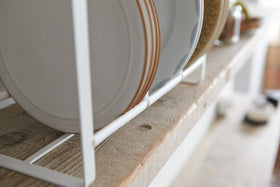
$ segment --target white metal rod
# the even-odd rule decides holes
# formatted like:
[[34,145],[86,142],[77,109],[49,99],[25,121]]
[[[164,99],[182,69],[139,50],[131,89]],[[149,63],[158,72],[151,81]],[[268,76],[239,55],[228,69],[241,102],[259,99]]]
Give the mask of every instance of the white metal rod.
[[0,101],[10,98],[10,96],[3,84],[1,80],[0,81]]
[[108,137],[117,130],[128,122],[146,109],[148,105],[148,101],[147,100],[143,100],[140,104],[137,105],[133,108],[112,122],[108,125],[103,128],[96,133],[95,134],[94,138],[95,140],[95,146],[97,146]]
[[198,59],[198,60],[185,70],[183,72],[183,78],[185,78],[192,73],[204,63],[206,62],[206,55],[203,55],[203,56]]
[[26,159],[23,161],[30,164],[32,164],[47,154],[60,145],[75,135],[73,134],[65,134],[63,135],[46,146],[30,156]]
[[23,173],[36,178],[61,186],[82,186],[84,181],[78,178],[74,177],[52,170],[39,166],[26,163],[26,162],[16,159],[4,155],[0,155],[0,166],[4,167],[5,168],[11,169],[18,172]]
[[88,21],[88,11],[87,0],[72,0],[72,7],[73,21],[74,31],[75,47],[76,63],[77,75],[78,91],[79,101],[80,123],[81,140],[83,160],[84,186],[88,186],[94,181],[95,177],[95,157],[94,153],[93,132],[94,125],[93,120],[92,93],[91,95],[91,81],[89,44]]
[[206,69],[206,56],[204,56],[203,62],[202,65],[201,69],[202,67],[201,72],[201,77],[200,80],[201,78],[200,82],[201,81],[205,79]]
[[14,98],[7,98],[9,99],[1,100],[0,103],[0,109],[3,109],[8,107],[16,103],[15,102],[13,99]]
[[159,89],[152,94],[151,95],[149,98],[149,101],[150,105],[157,101],[160,98],[168,92],[173,88],[179,83],[180,83],[182,79],[182,75],[180,73],[179,75],[171,79],[169,82]]

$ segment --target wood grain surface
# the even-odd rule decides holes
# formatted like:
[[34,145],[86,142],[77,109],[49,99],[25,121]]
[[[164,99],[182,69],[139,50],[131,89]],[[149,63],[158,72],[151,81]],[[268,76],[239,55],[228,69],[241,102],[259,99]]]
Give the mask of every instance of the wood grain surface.
[[[62,135],[62,133],[47,127],[35,120],[25,112],[16,104],[0,111],[0,153],[9,156],[11,156],[20,160],[23,160],[27,158],[32,154],[39,150],[57,138]],[[36,186],[40,186],[49,185],[48,183],[20,174],[0,167],[0,186],[16,186],[20,185],[25,186],[29,186],[37,184]]]
[[193,187],[202,187],[206,186],[213,187],[262,187],[269,186],[277,152],[279,142],[280,126],[280,110],[274,112],[271,116],[268,124],[260,126],[252,126],[243,121],[247,108],[250,102],[249,97],[242,95],[236,95],[232,101],[232,107],[227,116],[216,121],[211,127],[207,134],[198,147],[190,159],[186,164],[171,186],[176,187],[190,186]]

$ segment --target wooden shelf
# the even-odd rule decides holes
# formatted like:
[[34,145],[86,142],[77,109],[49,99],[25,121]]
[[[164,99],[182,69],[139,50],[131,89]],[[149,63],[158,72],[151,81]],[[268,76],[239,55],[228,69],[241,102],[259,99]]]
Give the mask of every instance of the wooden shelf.
[[[216,47],[211,50],[208,55],[206,76],[204,81],[197,85],[190,85],[182,83],[177,86],[149,108],[112,135],[96,148],[97,177],[92,186],[145,186],[149,185],[159,171],[183,140],[190,132],[203,113],[207,110],[216,99],[223,87],[234,77],[241,67],[245,64],[248,57],[253,53],[254,49],[267,31],[270,19],[268,17],[265,21],[263,26],[253,35],[242,36],[241,41],[234,45],[223,47]],[[22,110],[17,104],[0,111],[0,152],[5,155],[12,156],[19,159],[23,159],[61,135],[61,133],[47,127],[36,121]],[[80,149],[79,136],[76,135],[53,151],[36,162],[35,164],[49,168],[78,177],[82,176],[82,161]],[[46,186],[50,184],[0,167],[0,186],[11,186],[19,184],[27,186]]]
[[280,132],[280,108],[274,112],[271,116],[268,124],[261,126],[253,126],[243,122],[246,111],[251,99],[247,96],[241,95],[236,95],[232,100],[232,107],[228,114],[225,118],[219,119],[212,125],[204,138],[184,167],[171,186],[177,187],[184,186],[191,186],[202,187],[206,186],[221,187],[238,187],[251,186],[258,187],[269,186],[269,184],[278,148]]

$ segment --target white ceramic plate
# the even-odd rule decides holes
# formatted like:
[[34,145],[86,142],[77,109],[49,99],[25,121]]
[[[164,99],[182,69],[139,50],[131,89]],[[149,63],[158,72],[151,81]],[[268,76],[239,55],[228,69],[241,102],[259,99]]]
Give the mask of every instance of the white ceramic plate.
[[160,25],[161,33],[161,52],[160,59],[157,72],[151,88],[152,93],[163,85],[175,75],[185,66],[193,53],[198,41],[202,26],[203,18],[203,0],[155,0],[155,4],[157,9]]
[[[67,132],[79,132],[79,120],[77,88],[76,77],[72,20],[71,1],[67,0],[0,0],[0,51],[1,55],[0,62],[0,75],[9,92],[14,98],[29,114],[50,127]],[[140,5],[143,1],[129,0],[112,1],[108,0],[90,0],[89,5],[89,23],[90,35],[92,83],[95,129],[99,129],[117,117],[129,106],[136,94],[144,75],[147,49],[151,50],[145,33],[149,33],[149,21],[144,14],[145,7]]]

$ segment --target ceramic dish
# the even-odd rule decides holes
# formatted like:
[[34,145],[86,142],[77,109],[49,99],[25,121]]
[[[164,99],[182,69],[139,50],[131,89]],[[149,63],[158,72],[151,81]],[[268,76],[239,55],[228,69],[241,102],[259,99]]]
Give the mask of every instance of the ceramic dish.
[[[15,0],[1,0],[0,7],[5,7],[0,12],[0,51],[1,55],[0,62],[0,76],[6,87],[15,100],[32,116],[50,127],[67,132],[79,132],[79,117],[74,48],[71,1],[65,0],[36,0],[27,0],[23,1]],[[115,1],[93,0],[88,2],[89,10],[89,29],[90,39],[93,104],[95,129],[101,128],[123,113],[134,101],[147,75],[148,67],[153,63],[150,59],[156,42],[149,38],[156,38],[151,21],[147,12],[150,12],[144,0]]]
[[223,18],[220,23],[219,26],[218,30],[215,37],[216,37],[216,42],[215,40],[214,44],[219,46],[220,45],[218,41],[217,41],[219,38],[224,28],[228,17],[229,11],[230,8],[232,3],[231,4],[230,0],[225,0],[225,6],[226,8],[224,9],[222,17],[223,17]]
[[231,4],[230,0],[224,0],[224,10],[222,15],[222,19],[219,26],[219,29],[216,34],[216,39],[218,39],[221,34],[223,30],[228,17],[229,12],[231,5]]
[[221,33],[225,24],[229,10],[229,0],[205,0],[205,6],[204,13],[205,13],[203,26],[200,38],[196,49],[190,61],[184,69],[185,69],[195,62],[198,58],[207,53],[213,46],[216,40],[217,40]]
[[197,44],[202,26],[203,18],[203,0],[156,0],[155,3],[159,19],[161,34],[161,52],[160,59],[157,72],[156,74],[150,90],[152,92],[156,90],[162,86],[182,69],[186,64],[190,58]]
[[219,31],[220,26],[220,22],[222,22],[223,18],[223,14],[225,6],[225,0],[205,0],[204,3],[204,17],[202,29],[200,37],[196,48],[189,62],[186,67],[190,66],[195,61],[204,54],[212,47],[216,39],[217,34]]

